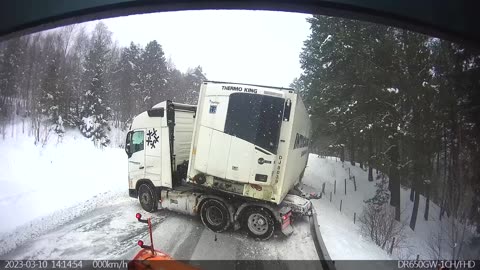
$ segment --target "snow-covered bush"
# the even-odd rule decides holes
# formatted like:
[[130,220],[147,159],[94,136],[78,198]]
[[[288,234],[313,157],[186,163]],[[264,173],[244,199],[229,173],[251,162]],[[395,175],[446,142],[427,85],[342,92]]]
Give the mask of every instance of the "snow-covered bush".
[[392,246],[393,241],[393,248],[398,248],[405,238],[403,233],[405,226],[405,224],[396,221],[394,209],[390,207],[389,202],[388,182],[385,177],[382,180],[376,183],[376,193],[372,198],[365,201],[366,205],[359,219],[361,226],[362,233],[370,238],[379,246],[383,249],[389,250]]

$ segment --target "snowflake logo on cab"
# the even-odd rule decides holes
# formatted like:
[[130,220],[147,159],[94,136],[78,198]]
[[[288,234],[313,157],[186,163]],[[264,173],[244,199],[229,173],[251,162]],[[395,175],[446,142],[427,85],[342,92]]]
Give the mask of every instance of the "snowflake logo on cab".
[[159,136],[157,135],[157,131],[154,127],[153,130],[149,130],[147,133],[147,137],[148,136],[146,141],[147,143],[147,145],[151,146],[151,149],[155,148],[155,144],[159,142]]

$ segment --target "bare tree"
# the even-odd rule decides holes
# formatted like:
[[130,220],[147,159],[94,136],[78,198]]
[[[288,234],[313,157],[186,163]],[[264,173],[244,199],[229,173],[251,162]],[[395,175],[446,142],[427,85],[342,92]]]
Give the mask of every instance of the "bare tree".
[[368,204],[364,209],[359,219],[361,223],[361,230],[363,234],[369,237],[379,246],[383,249],[387,250],[391,248],[393,243],[393,249],[399,248],[405,240],[404,230],[406,226],[404,223],[396,221],[395,216],[395,210],[386,204],[379,207],[373,204]]

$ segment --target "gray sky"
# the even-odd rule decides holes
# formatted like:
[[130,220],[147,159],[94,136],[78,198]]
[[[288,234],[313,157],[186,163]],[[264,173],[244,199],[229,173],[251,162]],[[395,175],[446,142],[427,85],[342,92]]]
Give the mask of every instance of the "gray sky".
[[305,19],[311,15],[281,12],[261,11],[205,10],[203,11],[189,11],[169,12],[121,17],[103,20],[113,33],[113,38],[118,41],[120,46],[128,46],[131,40],[144,46],[148,41],[157,40],[163,47],[166,57],[170,57],[177,68],[184,72],[190,67],[201,65],[209,80],[237,82],[287,87],[301,72],[299,61],[299,55],[303,46],[303,41],[310,35],[309,25]]

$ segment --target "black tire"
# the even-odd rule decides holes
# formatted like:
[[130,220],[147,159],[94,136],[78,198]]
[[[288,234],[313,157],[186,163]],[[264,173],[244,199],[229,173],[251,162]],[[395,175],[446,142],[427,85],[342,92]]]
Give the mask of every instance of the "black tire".
[[158,199],[153,186],[149,184],[144,183],[139,186],[138,191],[138,195],[139,201],[143,209],[148,212],[153,212],[157,211],[158,207]]
[[275,228],[275,224],[270,211],[264,209],[260,207],[255,207],[247,210],[243,216],[243,226],[247,231],[250,236],[258,240],[268,240],[273,234]]
[[203,203],[200,212],[201,219],[204,225],[208,228],[214,232],[222,232],[228,229],[231,223],[230,220],[230,213],[225,205],[220,201],[216,199],[207,199],[207,201]]

